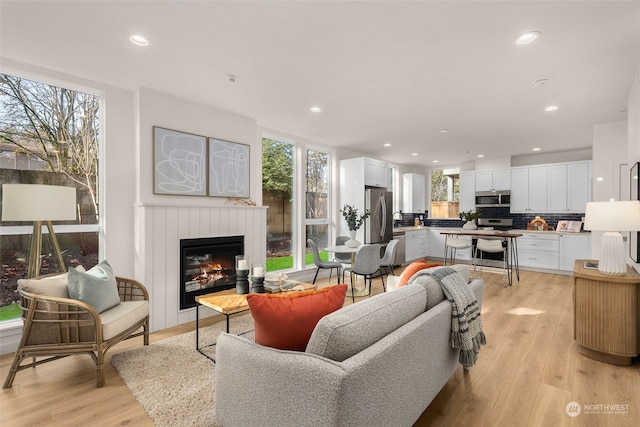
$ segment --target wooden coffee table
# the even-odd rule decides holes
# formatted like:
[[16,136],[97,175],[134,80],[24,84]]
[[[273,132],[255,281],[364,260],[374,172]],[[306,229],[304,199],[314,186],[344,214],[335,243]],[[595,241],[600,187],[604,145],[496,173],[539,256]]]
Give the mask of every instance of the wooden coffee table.
[[[200,346],[199,339],[199,309],[201,305],[226,316],[226,332],[229,333],[230,327],[230,316],[241,312],[248,311],[249,307],[246,294],[237,294],[235,289],[231,289],[203,295],[195,297],[196,305],[196,350],[211,360],[215,362],[215,359],[204,353],[202,349],[216,345],[215,343],[207,345]],[[302,285],[305,290],[310,290],[317,289],[317,285],[299,282],[297,285]],[[274,295],[280,295],[299,291],[283,291],[283,292],[271,294]]]

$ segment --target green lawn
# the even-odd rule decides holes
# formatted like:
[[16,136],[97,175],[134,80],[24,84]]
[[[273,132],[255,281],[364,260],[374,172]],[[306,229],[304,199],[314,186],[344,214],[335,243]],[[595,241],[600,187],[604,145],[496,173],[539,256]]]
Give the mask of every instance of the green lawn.
[[17,318],[21,316],[21,309],[17,303],[14,303],[0,308],[0,321],[8,320]]
[[[284,256],[275,258],[267,259],[266,264],[266,272],[276,271],[293,268],[293,256]],[[313,255],[309,252],[306,256],[306,260],[305,264],[309,265],[313,264]],[[319,253],[322,260],[328,261],[328,253],[324,251]]]

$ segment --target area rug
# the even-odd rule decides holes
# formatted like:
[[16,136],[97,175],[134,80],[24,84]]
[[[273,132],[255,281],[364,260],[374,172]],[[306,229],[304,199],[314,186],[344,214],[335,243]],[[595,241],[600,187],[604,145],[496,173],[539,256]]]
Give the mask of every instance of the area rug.
[[[195,330],[125,352],[112,355],[111,362],[128,387],[157,427],[191,426],[217,426],[214,410],[215,392],[215,363],[195,350]],[[226,328],[223,321],[205,328],[201,328],[199,335],[201,346],[215,342],[220,333]],[[229,332],[238,334],[253,330],[253,320],[249,314],[231,318]],[[203,348],[204,352],[215,358],[215,346]],[[253,331],[245,335],[245,338],[253,340]]]

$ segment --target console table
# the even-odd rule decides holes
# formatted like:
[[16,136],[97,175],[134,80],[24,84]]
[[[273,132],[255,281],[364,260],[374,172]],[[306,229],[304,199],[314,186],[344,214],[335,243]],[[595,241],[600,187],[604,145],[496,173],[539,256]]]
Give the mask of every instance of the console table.
[[591,358],[608,363],[619,365],[631,365],[633,357],[637,356],[640,352],[640,276],[629,266],[626,274],[622,276],[612,276],[601,274],[598,270],[588,269],[583,266],[587,260],[576,260],[574,266],[574,338],[577,342],[579,352]]

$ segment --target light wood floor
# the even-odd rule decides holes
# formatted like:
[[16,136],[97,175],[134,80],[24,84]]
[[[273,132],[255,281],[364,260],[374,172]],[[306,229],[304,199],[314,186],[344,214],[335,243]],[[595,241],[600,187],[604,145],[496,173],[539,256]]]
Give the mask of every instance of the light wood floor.
[[[501,275],[484,272],[485,286],[482,319],[488,342],[480,351],[478,364],[467,370],[459,369],[419,419],[416,426],[634,426],[640,425],[640,362],[636,359],[634,365],[627,367],[614,366],[592,360],[577,353],[573,333],[572,277],[533,272],[522,272],[521,281],[510,288],[504,288]],[[13,388],[0,392],[0,426],[113,426],[118,425],[149,426],[153,424],[110,364],[110,354],[142,345],[139,338],[117,345],[107,356],[105,388],[95,389],[94,365],[88,356],[74,356],[18,372]],[[573,401],[590,406],[594,412],[604,412],[604,405],[619,405],[620,414],[583,413],[572,419],[565,412],[566,405]],[[195,328],[192,323],[153,333],[151,343]],[[4,381],[13,355],[2,355],[0,359],[0,381]],[[509,314],[516,309],[539,310],[539,314]],[[374,285],[374,293],[382,291],[379,279]],[[212,321],[222,321],[222,317],[215,317]]]

